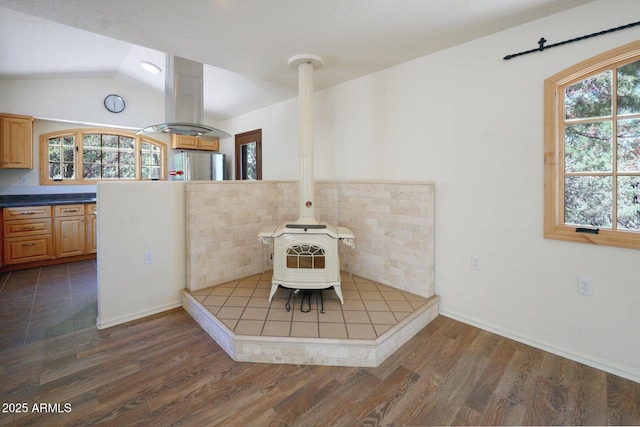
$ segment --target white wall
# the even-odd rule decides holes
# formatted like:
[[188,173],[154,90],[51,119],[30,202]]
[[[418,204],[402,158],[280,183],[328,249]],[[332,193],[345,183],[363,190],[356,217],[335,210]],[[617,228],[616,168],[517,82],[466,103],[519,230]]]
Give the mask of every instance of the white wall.
[[[185,184],[181,182],[102,182],[97,185],[98,237],[98,330],[178,307],[182,306],[182,289],[186,288],[185,221]],[[145,251],[152,251],[152,263],[145,263]]]
[[[107,126],[137,131],[143,127],[165,122],[164,94],[144,86],[115,79],[86,79],[50,79],[0,80],[0,112],[5,113],[26,115],[35,117],[33,132],[34,167],[30,170],[24,169],[0,169],[0,195],[17,194],[85,192],[95,192],[95,186],[50,186],[46,188],[39,186],[39,135],[63,129]],[[120,94],[125,99],[126,107],[122,113],[116,114],[108,112],[103,104],[105,96],[112,93]],[[153,134],[152,137],[166,143],[170,148],[170,138],[163,134]],[[221,141],[222,147],[231,147],[227,151],[233,152],[233,137]],[[171,163],[174,150],[169,149],[168,168],[172,168]],[[205,123],[212,126],[218,126],[217,122],[207,117]]]
[[[636,333],[640,318],[640,251],[543,240],[543,80],[560,70],[599,53],[640,38],[640,28],[636,27],[505,61],[505,55],[535,48],[542,35],[549,44],[629,23],[640,10],[640,3],[632,0],[600,1],[422,58],[315,93],[315,119],[316,178],[344,180],[364,179],[433,181],[436,185],[436,294],[441,296],[441,313],[640,382],[640,334]],[[220,124],[231,133],[263,128],[263,178],[268,179],[297,179],[297,100],[291,100]],[[577,294],[577,276],[592,277],[595,295],[588,297]],[[480,257],[481,272],[471,271],[470,256]]]
[[[139,85],[123,82],[116,79],[88,79],[50,79],[0,80],[0,111],[6,113],[29,115],[37,118],[62,120],[115,126],[134,129],[164,121],[164,97],[162,93]],[[117,93],[125,99],[126,107],[122,113],[115,114],[107,111],[103,104],[105,96],[112,93]]]

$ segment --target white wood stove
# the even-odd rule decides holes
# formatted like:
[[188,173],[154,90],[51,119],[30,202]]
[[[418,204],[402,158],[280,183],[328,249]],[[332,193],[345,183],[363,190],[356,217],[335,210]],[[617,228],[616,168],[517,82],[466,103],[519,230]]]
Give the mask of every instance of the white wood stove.
[[314,214],[314,172],[312,107],[313,95],[313,70],[321,68],[323,64],[322,58],[314,55],[297,55],[289,59],[289,67],[299,72],[300,167],[299,210],[299,217],[294,223],[263,228],[258,237],[262,243],[273,246],[274,259],[272,283],[269,299],[270,302],[279,286],[292,289],[327,289],[333,287],[342,303],[345,303],[341,291],[340,264],[337,244],[340,240],[355,250],[354,235],[347,227],[335,227],[318,221]]

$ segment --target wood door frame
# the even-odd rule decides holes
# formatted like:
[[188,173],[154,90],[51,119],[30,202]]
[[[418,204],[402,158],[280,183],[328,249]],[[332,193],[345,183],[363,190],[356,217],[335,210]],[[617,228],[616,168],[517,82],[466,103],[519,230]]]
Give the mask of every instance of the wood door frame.
[[262,156],[261,152],[262,142],[262,130],[260,129],[249,131],[235,135],[235,180],[242,180],[241,151],[241,145],[251,142],[256,142],[256,180],[262,180]]

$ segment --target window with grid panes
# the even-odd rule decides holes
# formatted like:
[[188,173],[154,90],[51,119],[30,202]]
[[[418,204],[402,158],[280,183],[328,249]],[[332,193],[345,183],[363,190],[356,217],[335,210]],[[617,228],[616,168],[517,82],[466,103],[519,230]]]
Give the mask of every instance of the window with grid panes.
[[635,42],[585,61],[545,80],[545,112],[546,116],[545,157],[545,237],[564,240],[640,249],[640,42]]
[[77,129],[40,135],[41,152],[41,184],[83,184],[94,183],[101,180],[166,180],[166,144],[156,140],[129,132],[110,129]]

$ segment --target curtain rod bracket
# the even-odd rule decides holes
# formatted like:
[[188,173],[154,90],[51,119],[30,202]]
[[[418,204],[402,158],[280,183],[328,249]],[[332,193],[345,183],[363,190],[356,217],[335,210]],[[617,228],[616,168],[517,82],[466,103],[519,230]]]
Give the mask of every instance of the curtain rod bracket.
[[543,36],[538,42],[539,47],[539,51],[543,51],[544,49],[544,43],[548,42],[547,41]]

